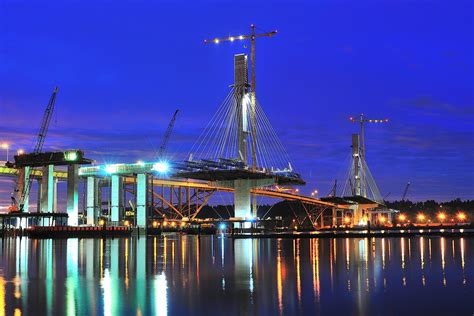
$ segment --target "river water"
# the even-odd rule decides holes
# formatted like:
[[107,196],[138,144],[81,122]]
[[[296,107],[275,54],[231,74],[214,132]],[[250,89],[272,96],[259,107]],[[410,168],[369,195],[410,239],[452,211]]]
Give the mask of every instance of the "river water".
[[153,238],[38,240],[14,238],[0,240],[0,315],[272,315],[305,315],[314,314],[337,315],[474,315],[474,239],[427,237],[398,238],[280,239],[232,239],[219,236],[191,236],[170,234]]

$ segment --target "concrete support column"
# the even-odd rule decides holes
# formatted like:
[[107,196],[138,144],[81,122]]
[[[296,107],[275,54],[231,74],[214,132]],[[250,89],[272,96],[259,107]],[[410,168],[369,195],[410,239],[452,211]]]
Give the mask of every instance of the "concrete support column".
[[37,206],[36,211],[39,212],[41,211],[41,206],[42,188],[42,183],[41,179],[38,179],[37,182]]
[[111,204],[111,221],[115,222],[119,221],[121,216],[120,215],[122,200],[121,196],[122,190],[122,180],[120,176],[116,175],[112,175],[111,178],[110,194],[111,194],[110,198]]
[[136,224],[141,228],[145,228],[147,224],[146,208],[147,186],[147,179],[146,174],[137,174],[137,181],[136,200],[137,198],[136,207]]
[[[234,211],[235,217],[247,218],[252,218],[251,199],[251,195],[250,190],[253,188],[268,186],[274,184],[275,180],[271,178],[267,179],[241,179],[225,181],[216,181],[216,186],[221,186],[234,188]],[[242,228],[251,228],[251,223],[245,223]],[[241,223],[237,223],[233,225],[238,228]]]
[[57,201],[58,197],[57,193],[58,179],[54,179],[53,182],[53,212],[57,213],[58,212],[57,205]]
[[94,177],[87,177],[86,207],[87,213],[87,225],[96,225],[98,216],[99,207],[98,202],[99,202],[98,193],[99,192],[98,187],[98,179]]
[[69,165],[67,172],[67,202],[68,224],[70,226],[78,226],[78,183],[79,179],[78,172],[79,165]]
[[[28,183],[30,176],[30,167],[25,167],[20,169],[18,177],[18,193],[17,200],[19,204],[21,201],[21,197],[25,188],[25,184]],[[29,195],[30,194],[26,195],[24,200],[23,203],[24,204],[23,211],[27,213],[29,212]]]
[[234,181],[234,201],[235,217],[239,217],[246,218],[251,217],[251,198],[250,189],[252,188],[251,181],[244,179],[239,179]]
[[336,219],[337,213],[335,209],[336,208],[331,208],[332,214],[332,225],[333,227],[336,226]]
[[43,166],[43,173],[41,185],[41,195],[40,212],[45,213],[53,213],[54,195],[54,177],[53,179],[54,171],[54,165]]

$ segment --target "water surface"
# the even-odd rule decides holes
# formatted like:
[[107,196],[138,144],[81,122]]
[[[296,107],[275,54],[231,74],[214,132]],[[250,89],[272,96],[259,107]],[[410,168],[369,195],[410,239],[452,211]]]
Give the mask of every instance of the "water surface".
[[439,314],[474,315],[474,262],[473,258],[474,238],[445,238],[431,237],[395,238],[301,239],[232,239],[219,236],[204,236],[166,235],[154,238],[39,240],[21,238],[0,240],[0,315],[126,315],[232,315],[290,315],[294,314],[363,315]]

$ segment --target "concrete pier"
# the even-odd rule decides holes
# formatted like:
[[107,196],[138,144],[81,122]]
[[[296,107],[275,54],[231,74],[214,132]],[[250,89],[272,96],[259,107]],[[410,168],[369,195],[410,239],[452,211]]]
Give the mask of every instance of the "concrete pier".
[[47,165],[42,168],[43,174],[41,184],[41,193],[40,212],[47,213],[51,213],[55,211],[54,206],[56,197],[55,194],[56,189],[54,188],[55,184],[54,177],[54,165]]
[[111,212],[111,219],[109,219],[113,222],[119,222],[121,218],[121,212],[122,204],[121,206],[122,197],[122,180],[120,176],[116,175],[111,175],[110,179],[111,183],[110,190]]
[[141,228],[145,228],[147,224],[146,208],[147,186],[147,178],[146,174],[137,174],[137,181],[136,200],[137,198],[136,205],[136,217],[137,221],[136,225]]
[[67,202],[68,224],[70,226],[78,226],[78,179],[79,181],[78,171],[79,165],[69,165],[67,171]]
[[99,195],[98,197],[99,192],[98,183],[99,179],[94,177],[87,177],[86,210],[87,208],[87,225],[96,225],[99,214],[100,209],[99,208]]

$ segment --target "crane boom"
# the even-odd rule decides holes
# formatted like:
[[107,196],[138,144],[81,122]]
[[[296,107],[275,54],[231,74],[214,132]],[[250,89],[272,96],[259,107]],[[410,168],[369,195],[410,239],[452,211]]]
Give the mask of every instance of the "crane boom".
[[33,153],[38,153],[42,151],[42,149],[44,142],[49,126],[52,116],[54,109],[54,105],[58,88],[59,87],[55,87],[55,88],[48,103],[47,107],[44,113],[42,123],[39,130],[38,135],[37,142],[34,149]]
[[405,200],[407,195],[410,184],[410,182],[408,182],[403,193],[402,200],[403,201]]
[[[40,128],[38,134],[37,141],[33,153],[41,153],[43,146],[49,126],[52,116],[54,110],[54,106],[58,89],[58,87],[56,86],[51,96],[47,106],[45,110]],[[32,180],[29,175],[25,173],[25,179],[26,179],[22,193],[20,197],[19,206],[19,212],[23,212],[25,199],[29,194],[31,186]]]
[[169,141],[176,119],[179,109],[177,109],[171,119],[165,133],[161,144],[159,148],[158,157],[159,159],[163,158],[164,152],[165,154],[166,147]]

